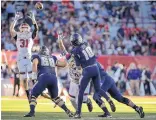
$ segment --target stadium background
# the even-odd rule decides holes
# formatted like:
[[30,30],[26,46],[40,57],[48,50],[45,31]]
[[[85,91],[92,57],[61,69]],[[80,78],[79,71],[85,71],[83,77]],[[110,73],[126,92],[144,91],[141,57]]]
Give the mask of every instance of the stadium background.
[[[24,21],[25,21],[32,25],[31,20],[26,16],[30,10],[35,12],[36,19],[39,26],[39,34],[34,41],[35,43],[32,50],[34,53],[37,48],[42,45],[46,45],[57,57],[61,58],[59,53],[60,51],[57,44],[57,31],[60,27],[64,32],[65,37],[64,44],[68,51],[72,50],[70,44],[68,37],[71,32],[76,31],[80,33],[83,37],[86,42],[89,42],[93,50],[97,56],[100,63],[104,66],[105,70],[112,70],[113,65],[117,62],[124,65],[124,75],[122,80],[120,79],[118,83],[118,87],[122,94],[129,95],[127,91],[126,84],[128,82],[127,77],[129,67],[131,63],[135,63],[138,68],[137,69],[149,71],[150,75],[150,80],[156,89],[156,86],[156,19],[156,2],[149,1],[143,2],[144,1],[138,2],[121,1],[123,2],[103,1],[73,1],[63,0],[59,2],[42,2],[44,6],[44,10],[36,10],[34,6],[36,2],[30,1],[2,1],[1,4],[1,54],[2,61],[1,64],[1,83],[2,96],[12,96],[13,90],[13,82],[14,84],[13,73],[9,70],[14,69],[16,61],[17,54],[17,50],[14,39],[10,38],[9,27],[14,17],[15,12],[18,11],[22,12],[25,18],[18,21],[16,28],[18,31],[18,26]],[[130,97],[137,101],[141,98],[148,102],[147,106],[145,111],[154,112],[155,114],[156,103],[152,103],[156,98],[150,96],[153,94],[148,92],[144,94],[139,94],[143,96],[148,95],[149,97]],[[67,68],[59,69],[59,78],[68,89],[69,85],[69,81],[67,72]],[[2,111],[10,111],[10,108],[6,106],[10,105],[6,99],[15,99],[17,104],[16,98],[8,97],[2,97],[2,103],[4,103],[2,107]],[[24,92],[21,89],[20,94],[22,96]],[[124,110],[119,110],[118,113]],[[147,92],[149,88],[151,87],[147,87]],[[128,108],[126,112],[129,112]],[[15,105],[13,108],[16,109]],[[142,82],[140,78],[140,83]],[[146,86],[144,86],[145,91]]]

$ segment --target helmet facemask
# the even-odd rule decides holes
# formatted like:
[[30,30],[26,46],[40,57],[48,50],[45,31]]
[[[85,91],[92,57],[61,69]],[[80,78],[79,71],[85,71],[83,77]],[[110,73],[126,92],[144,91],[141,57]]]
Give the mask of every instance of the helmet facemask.
[[27,23],[23,23],[21,24],[19,30],[20,28],[20,32],[30,32],[30,27]]

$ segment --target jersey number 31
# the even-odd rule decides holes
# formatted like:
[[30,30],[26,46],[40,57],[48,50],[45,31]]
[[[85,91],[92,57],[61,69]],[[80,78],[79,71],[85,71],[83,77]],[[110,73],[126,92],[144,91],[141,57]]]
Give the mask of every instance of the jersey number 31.
[[27,40],[21,39],[20,40],[20,46],[21,48],[26,47],[27,49],[28,45],[28,40],[26,39]]
[[91,48],[89,46],[87,47],[82,51],[84,55],[86,60],[90,60],[88,59],[94,56],[94,54]]

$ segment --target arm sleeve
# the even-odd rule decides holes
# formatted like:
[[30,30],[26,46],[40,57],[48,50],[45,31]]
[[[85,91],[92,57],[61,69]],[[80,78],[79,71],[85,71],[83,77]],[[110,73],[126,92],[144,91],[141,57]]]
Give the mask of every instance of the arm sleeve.
[[15,40],[16,42],[17,39],[17,34],[13,37]]
[[76,66],[81,66],[78,55],[75,55],[74,57],[76,64]]
[[34,39],[36,37],[38,29],[36,24],[34,24],[34,30],[32,34],[32,38]]
[[66,58],[67,62],[71,57],[71,54],[69,53],[67,55],[66,53]]

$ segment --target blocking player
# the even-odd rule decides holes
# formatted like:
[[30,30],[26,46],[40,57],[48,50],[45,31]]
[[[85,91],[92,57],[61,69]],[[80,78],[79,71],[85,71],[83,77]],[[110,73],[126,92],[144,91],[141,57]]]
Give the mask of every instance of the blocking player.
[[[101,98],[100,93],[100,78],[99,69],[96,63],[96,58],[91,48],[87,43],[83,41],[82,37],[77,33],[73,33],[70,37],[70,40],[73,46],[72,54],[74,57],[76,64],[76,65],[80,70],[82,66],[82,75],[80,81],[80,87],[78,97],[78,105],[77,110],[75,114],[74,118],[81,118],[81,110],[83,98],[83,95],[86,88],[91,79],[92,79],[93,84],[94,86],[95,92],[93,96],[93,98],[95,101],[104,112],[105,117],[111,117],[111,116],[104,102]],[[103,92],[104,94],[104,91]]]
[[[61,49],[62,53],[63,56],[67,56],[66,57],[68,63],[69,71],[69,75],[71,80],[70,83],[69,92],[70,100],[72,104],[76,111],[77,107],[77,99],[79,88],[79,82],[82,72],[81,68],[80,70],[79,70],[76,65],[75,62],[74,57],[70,56],[67,55],[69,54],[64,46],[63,41],[62,43],[63,35],[60,30],[58,33],[58,38],[59,48]],[[89,111],[90,113],[93,109],[92,103],[91,101],[88,97],[89,92],[90,88],[90,82],[85,90],[83,98],[83,103],[86,103]]]
[[14,29],[17,22],[21,17],[19,13],[17,13],[15,14],[15,18],[14,20],[11,24],[10,29],[11,35],[16,41],[17,50],[18,50],[17,62],[20,74],[20,78],[21,82],[20,82],[23,86],[25,90],[28,99],[29,101],[28,79],[31,79],[32,70],[31,57],[31,49],[33,45],[33,40],[36,36],[38,32],[38,26],[36,22],[34,14],[32,14],[29,16],[31,19],[33,23],[34,27],[35,28],[33,32],[30,31],[30,26],[26,23],[22,23],[19,28],[19,30],[18,32]]
[[[56,75],[55,71],[55,67],[57,66],[61,67],[65,67],[67,62],[58,60],[57,59],[55,56],[51,56],[47,47],[46,46],[42,46],[38,55],[33,55],[32,58],[32,72],[33,70],[32,77],[33,79],[37,79],[38,81],[33,88],[31,92],[30,105],[30,112],[23,117],[34,117],[35,115],[35,108],[37,103],[36,100],[39,95],[47,88],[49,93],[50,93],[51,99],[52,101],[64,110],[69,117],[71,117],[73,116],[69,109],[66,106],[63,100],[59,97],[58,96],[58,84]],[[37,73],[38,71],[38,75]]]
[[[106,92],[108,92],[113,98],[119,102],[124,104],[132,108],[138,113],[141,118],[145,117],[144,116],[144,113],[143,108],[136,105],[129,99],[121,95],[121,94],[118,90],[114,81],[113,78],[110,77],[104,70],[102,66],[98,63],[97,64],[99,68],[101,78],[102,82],[102,84],[101,89]],[[99,115],[99,117],[105,117],[105,115]],[[107,99],[110,99],[106,97],[104,97]],[[102,92],[101,93],[102,95]]]

